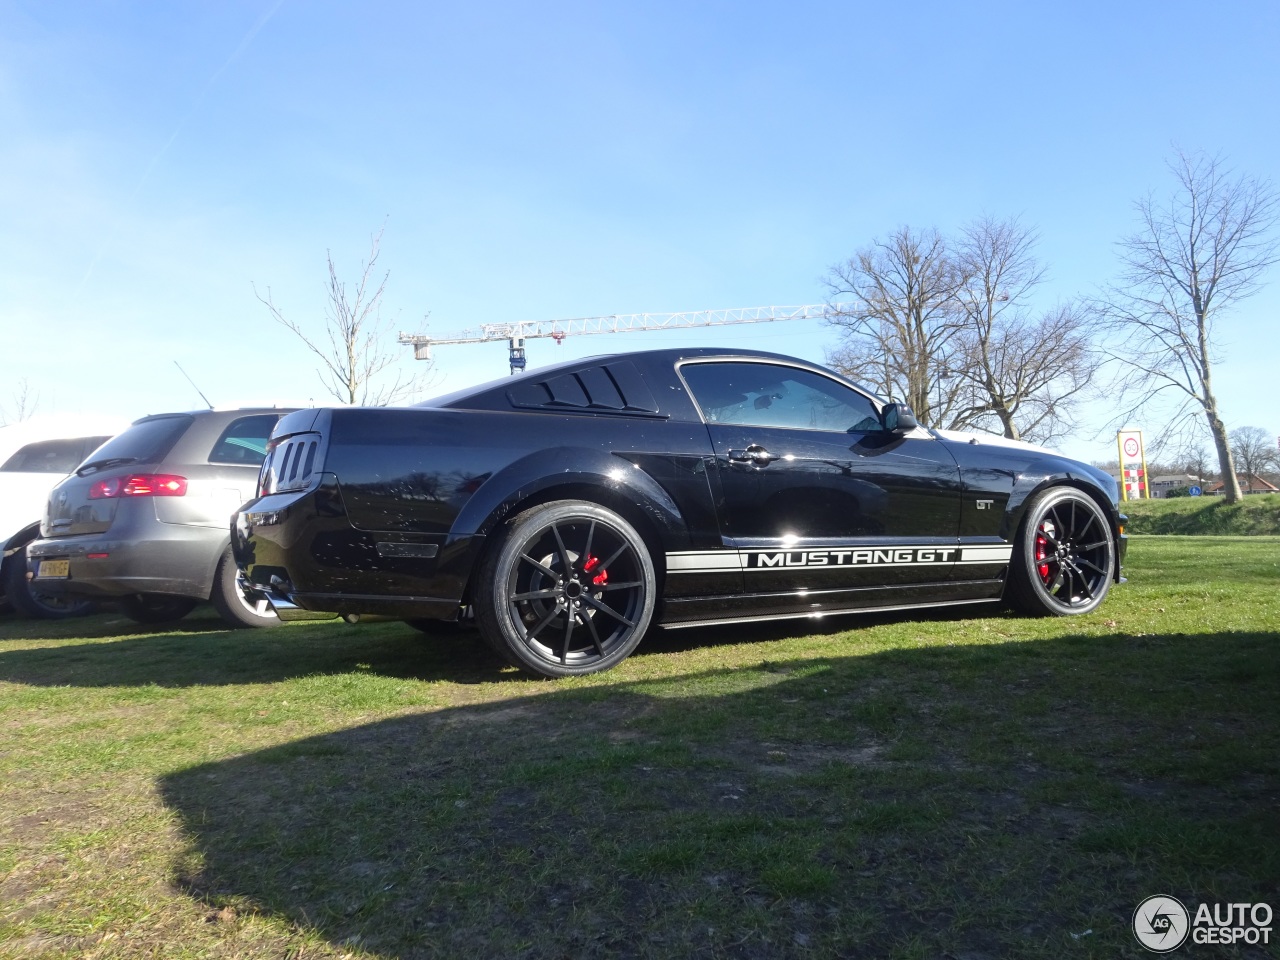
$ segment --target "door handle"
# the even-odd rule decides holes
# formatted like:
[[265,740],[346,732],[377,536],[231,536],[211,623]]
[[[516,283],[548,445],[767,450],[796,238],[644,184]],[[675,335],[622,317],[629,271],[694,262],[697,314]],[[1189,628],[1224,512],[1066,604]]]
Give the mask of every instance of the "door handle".
[[761,466],[766,466],[775,458],[762,446],[751,444],[744,450],[730,450],[727,456],[730,461],[750,463]]

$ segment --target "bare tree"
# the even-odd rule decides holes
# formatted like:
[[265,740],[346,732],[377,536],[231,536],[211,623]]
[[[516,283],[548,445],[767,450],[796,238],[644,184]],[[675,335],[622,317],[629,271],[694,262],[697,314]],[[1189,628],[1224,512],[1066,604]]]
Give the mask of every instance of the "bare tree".
[[[411,395],[425,384],[422,374],[407,379],[395,368],[398,358],[393,347],[392,322],[382,320],[381,309],[389,272],[384,272],[379,279],[376,269],[384,227],[372,236],[369,258],[362,264],[359,279],[349,297],[347,284],[339,279],[331,253],[327,251],[328,280],[325,325],[326,342],[307,333],[298,322],[286,318],[275,304],[269,286],[264,297],[254,286],[255,297],[266,306],[276,321],[294,333],[322,363],[317,372],[329,393],[342,403],[354,405],[382,406],[393,404]],[[395,372],[391,383],[377,382],[384,372]]]
[[1263,428],[1251,426],[1244,426],[1232,430],[1229,435],[1233,457],[1251,488],[1264,471],[1277,469],[1280,465],[1280,460],[1274,438]]
[[[903,226],[885,241],[877,241],[846,262],[832,267],[824,280],[832,302],[851,296],[853,304],[828,320],[844,330],[844,343],[829,356],[833,365],[843,373],[867,383],[889,396],[904,399],[927,426],[941,425],[948,407],[954,405],[957,388],[945,386],[951,344],[960,331],[961,318],[957,308],[957,293],[965,280],[937,230],[915,232]],[[936,383],[938,396],[936,405],[929,394]]]
[[966,388],[966,405],[957,411],[955,419],[967,425],[994,426],[1006,437],[1047,442],[1071,430],[1075,406],[1090,387],[1103,358],[1093,345],[1092,313],[1082,304],[1063,305],[1036,316],[1027,302],[1046,274],[1034,251],[1037,235],[1014,219],[998,220],[986,216],[965,227],[956,254],[960,271],[969,281],[957,292],[966,324],[958,341],[960,357],[955,367]]
[[12,409],[12,420],[4,407],[0,407],[0,426],[6,425],[10,422],[20,422],[32,416],[39,407],[39,392],[33,390],[28,379],[24,377],[16,381],[11,395]]
[[1267,181],[1232,175],[1220,158],[1180,153],[1170,166],[1177,183],[1172,197],[1158,200],[1152,195],[1136,203],[1141,229],[1120,243],[1123,270],[1120,282],[1111,288],[1103,303],[1116,339],[1114,352],[1127,371],[1120,384],[1122,395],[1141,398],[1121,416],[1126,417],[1166,392],[1181,398],[1170,427],[1203,414],[1217,453],[1227,502],[1237,502],[1241,495],[1228,436],[1213,387],[1213,367],[1221,358],[1215,330],[1218,315],[1258,290],[1264,270],[1277,261],[1277,242],[1272,232],[1280,212],[1280,200]]
[[1202,438],[1197,438],[1183,445],[1177,455],[1189,475],[1194,477],[1199,481],[1207,481],[1213,478],[1213,472],[1211,465],[1213,458],[1204,447]]
[[842,343],[827,355],[833,367],[890,395],[907,400],[925,425],[955,429],[975,427],[992,429],[1014,439],[1051,440],[1071,429],[1073,409],[1089,388],[1102,359],[1093,345],[1093,313],[1083,304],[1069,304],[1037,315],[1028,304],[1045,271],[1034,254],[1035,234],[1015,220],[987,218],[972,223],[953,246],[934,230],[915,232],[906,227],[830,270],[825,280],[830,301],[851,297],[853,304],[829,321],[843,330]]

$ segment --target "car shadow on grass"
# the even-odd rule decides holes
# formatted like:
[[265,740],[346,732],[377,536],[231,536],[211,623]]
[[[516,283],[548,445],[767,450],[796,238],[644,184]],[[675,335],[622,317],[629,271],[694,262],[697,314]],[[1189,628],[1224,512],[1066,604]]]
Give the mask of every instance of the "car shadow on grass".
[[937,647],[788,662],[639,683],[573,688],[385,720],[177,772],[159,784],[190,842],[176,869],[177,884],[212,916],[266,915],[318,934],[340,949],[357,947],[384,956],[662,957],[1136,955],[1128,923],[1136,903],[1155,892],[1200,900],[1264,901],[1280,879],[1280,820],[1273,801],[1280,786],[1280,634],[1240,632],[1178,636],[1078,636],[996,645]]
[[[168,625],[146,627],[111,614],[66,621],[19,621],[0,632],[0,639],[51,641],[70,638],[96,641],[0,650],[0,681],[42,686],[114,687],[153,684],[162,687],[269,683],[311,675],[359,672],[397,678],[470,684],[527,679],[498,660],[472,628],[430,637],[400,622],[349,625],[338,621],[290,625],[262,630],[230,630],[214,615],[196,615]],[[808,620],[787,620],[723,626],[651,631],[637,654],[652,655],[798,636],[836,635],[854,626],[890,622],[903,614],[871,614]],[[911,620],[955,620],[963,616],[952,609],[913,612]]]
[[[138,635],[137,625],[131,625],[127,637],[111,633],[108,624],[98,625],[98,642],[30,646],[0,651],[0,680],[39,686],[127,687],[151,684],[172,688],[195,686],[270,683],[301,677],[358,671],[399,678],[475,683],[513,680],[519,675],[502,665],[474,632],[460,632],[457,637],[429,638],[399,622],[354,627],[337,621],[254,630],[230,630],[218,620],[190,623],[185,621]],[[87,629],[80,636],[94,637],[94,631]]]

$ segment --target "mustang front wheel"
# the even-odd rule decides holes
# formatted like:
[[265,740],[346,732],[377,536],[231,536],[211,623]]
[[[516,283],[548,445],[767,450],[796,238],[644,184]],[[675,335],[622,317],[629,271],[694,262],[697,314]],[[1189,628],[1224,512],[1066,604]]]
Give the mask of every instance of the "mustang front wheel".
[[644,541],[629,523],[612,511],[588,502],[558,501],[537,506],[517,516],[480,566],[475,620],[488,643],[520,669],[546,677],[561,677],[598,672],[616,665],[633,651],[648,627],[655,606],[656,580],[653,565]]
[[1099,605],[1108,592],[1115,571],[1115,542],[1110,522],[1093,499],[1075,488],[1057,487],[1040,493],[1029,503],[1016,543],[1006,596],[1011,605],[1023,612],[1039,615],[1068,615],[1090,612]]

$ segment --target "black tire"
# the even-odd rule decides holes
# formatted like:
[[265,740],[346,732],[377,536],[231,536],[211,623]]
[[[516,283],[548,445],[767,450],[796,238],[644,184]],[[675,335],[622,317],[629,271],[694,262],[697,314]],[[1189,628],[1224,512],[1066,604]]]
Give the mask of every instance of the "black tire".
[[1033,615],[1073,615],[1087,613],[1097,608],[1108,592],[1113,579],[1116,559],[1114,535],[1109,520],[1095,501],[1085,493],[1070,487],[1055,487],[1037,494],[1029,503],[1017,537],[1005,598],[1016,610]]
[[632,526],[614,512],[595,504],[578,501],[555,501],[532,508],[515,517],[481,560],[474,593],[477,624],[483,637],[502,657],[526,672],[549,678],[582,675],[609,669],[627,657],[641,640],[650,624],[656,601],[656,577],[647,546]]
[[255,604],[251,604],[240,591],[236,581],[237,568],[229,546],[219,561],[215,574],[210,600],[219,616],[233,628],[259,628],[280,626],[281,621],[264,597]]
[[197,600],[185,597],[157,594],[134,594],[118,598],[117,602],[123,614],[136,622],[144,624],[155,624],[175,621],[184,617],[196,607]]
[[73,595],[61,595],[42,592],[36,581],[27,579],[27,560],[25,545],[5,561],[5,598],[17,613],[31,618],[52,619],[63,619],[86,615],[94,609],[94,600]]

